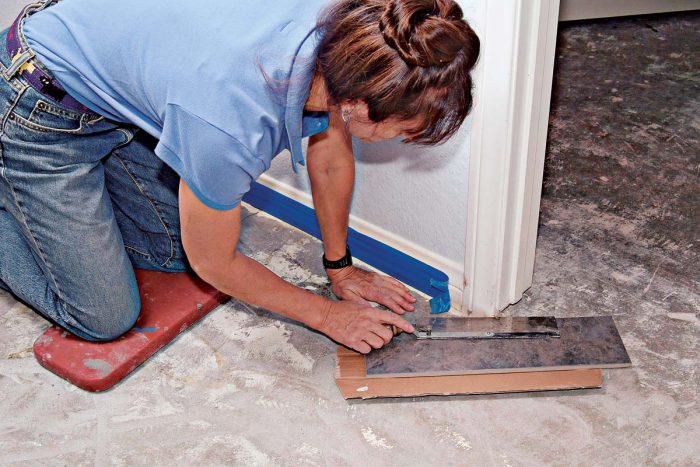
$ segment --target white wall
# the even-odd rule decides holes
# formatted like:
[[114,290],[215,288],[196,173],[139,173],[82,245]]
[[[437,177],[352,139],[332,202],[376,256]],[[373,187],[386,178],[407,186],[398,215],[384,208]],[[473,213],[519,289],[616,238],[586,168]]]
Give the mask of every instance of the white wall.
[[[457,135],[440,147],[424,148],[402,144],[395,141],[367,144],[355,141],[356,162],[356,184],[352,207],[351,226],[445,271],[456,285],[462,282],[465,249],[470,135],[471,122],[469,118]],[[261,181],[274,187],[280,182],[302,192],[282,186],[280,190],[310,205],[308,175],[303,169],[296,175],[291,171],[289,154],[278,155],[270,169]],[[487,0],[459,0],[467,19],[478,32],[479,20],[475,14],[479,2]]]
[[[433,148],[423,148],[402,144],[395,141],[367,144],[358,141],[354,142],[356,158],[356,183],[352,207],[352,226],[377,238],[376,230],[384,230],[381,240],[401,249],[419,250],[424,249],[427,253],[442,256],[437,262],[454,261],[457,268],[464,255],[466,228],[468,166],[469,162],[469,134],[470,120],[464,126],[454,138],[441,146]],[[304,167],[299,167],[298,175],[292,172],[288,153],[283,153],[276,158],[266,175],[275,181],[284,183],[303,192],[303,194],[295,193],[295,198],[310,205],[310,193],[308,175]],[[260,181],[270,184],[265,177]]]

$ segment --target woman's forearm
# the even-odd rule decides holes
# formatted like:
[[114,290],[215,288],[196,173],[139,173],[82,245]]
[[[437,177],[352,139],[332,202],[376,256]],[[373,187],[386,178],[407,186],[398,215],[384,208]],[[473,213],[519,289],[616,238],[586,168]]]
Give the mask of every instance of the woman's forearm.
[[327,316],[331,301],[313,293],[290,284],[285,281],[261,264],[241,253],[237,252],[228,260],[219,264],[215,267],[197,271],[208,283],[223,292],[247,303],[260,307],[301,322],[315,329],[319,329]]
[[342,258],[346,253],[349,213],[354,181],[354,167],[343,167],[327,171],[317,172],[311,177],[313,200],[316,214],[321,231],[325,254],[329,260],[336,260]]
[[350,137],[346,132],[339,116],[331,113],[329,130],[324,134],[312,138],[309,145],[308,158],[308,170],[311,183],[312,195],[317,218],[319,222],[326,257],[330,260],[336,260],[341,258],[346,254],[348,222],[354,182],[355,168]]
[[182,240],[192,269],[204,280],[221,291],[236,298],[302,322],[316,329],[321,325],[331,301],[287,283],[265,267],[236,250],[240,234],[240,206],[228,211],[220,211],[209,207],[202,203],[182,179],[179,193]]

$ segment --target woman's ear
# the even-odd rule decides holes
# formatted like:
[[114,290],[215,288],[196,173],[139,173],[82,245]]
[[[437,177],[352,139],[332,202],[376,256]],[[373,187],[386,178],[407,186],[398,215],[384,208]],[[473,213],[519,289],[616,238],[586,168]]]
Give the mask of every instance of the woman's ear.
[[344,101],[340,103],[340,111],[342,119],[346,124],[353,120],[361,122],[369,122],[369,109],[367,104],[361,100],[356,100],[352,101]]

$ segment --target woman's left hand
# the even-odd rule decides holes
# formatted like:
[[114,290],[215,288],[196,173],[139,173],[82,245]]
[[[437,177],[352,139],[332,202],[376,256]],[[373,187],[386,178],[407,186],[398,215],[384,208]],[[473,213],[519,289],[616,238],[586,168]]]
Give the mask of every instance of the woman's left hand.
[[413,304],[417,301],[410,293],[407,287],[397,280],[391,277],[382,275],[353,266],[349,266],[344,268],[335,270],[329,269],[327,271],[332,287],[332,291],[338,298],[360,304],[367,304],[371,301],[385,306],[394,312],[400,314],[414,310]]

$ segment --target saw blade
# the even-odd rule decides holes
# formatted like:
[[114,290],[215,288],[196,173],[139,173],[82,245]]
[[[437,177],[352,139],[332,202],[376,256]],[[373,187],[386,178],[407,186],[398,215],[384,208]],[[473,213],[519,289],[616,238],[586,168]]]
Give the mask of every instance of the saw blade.
[[413,323],[415,330],[414,335],[419,339],[446,339],[469,338],[473,339],[496,338],[528,338],[559,337],[560,335],[555,317],[511,317],[489,318],[443,317],[420,317]]

